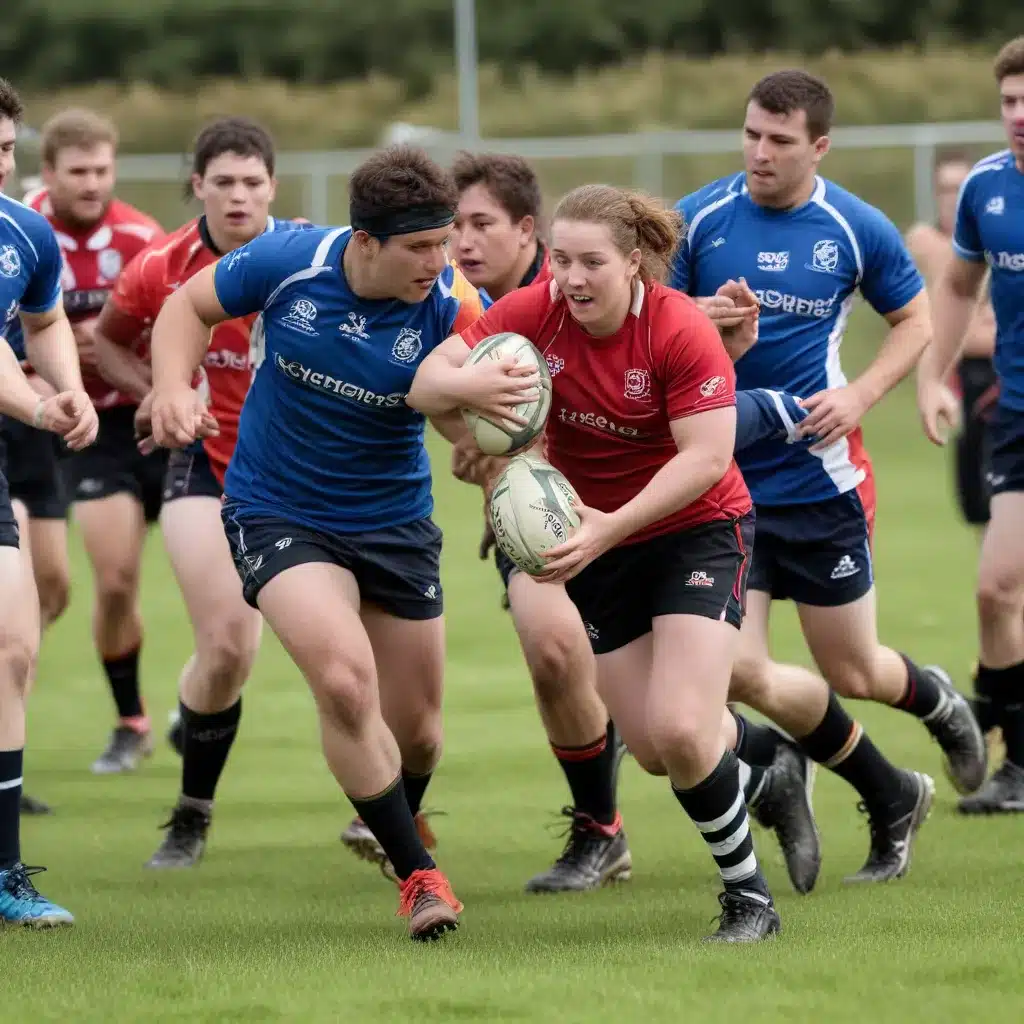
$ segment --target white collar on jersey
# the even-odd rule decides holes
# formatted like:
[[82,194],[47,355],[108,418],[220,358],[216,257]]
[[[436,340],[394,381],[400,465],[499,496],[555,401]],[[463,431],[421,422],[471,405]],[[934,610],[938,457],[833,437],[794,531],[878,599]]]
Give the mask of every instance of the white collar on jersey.
[[[646,288],[643,282],[637,276],[633,283],[633,297],[629,312],[638,318],[642,310],[646,292]],[[560,290],[555,280],[551,279],[549,286],[549,292],[551,301],[556,302],[560,294]]]

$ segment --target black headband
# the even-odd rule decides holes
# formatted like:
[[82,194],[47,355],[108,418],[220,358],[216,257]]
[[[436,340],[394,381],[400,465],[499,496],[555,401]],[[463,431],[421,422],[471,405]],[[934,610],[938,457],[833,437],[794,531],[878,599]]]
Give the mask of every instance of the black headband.
[[394,235],[400,235],[429,230],[447,226],[455,220],[455,211],[445,204],[424,204],[394,209],[362,208],[353,202],[350,206],[350,222],[353,230],[361,230],[382,240]]

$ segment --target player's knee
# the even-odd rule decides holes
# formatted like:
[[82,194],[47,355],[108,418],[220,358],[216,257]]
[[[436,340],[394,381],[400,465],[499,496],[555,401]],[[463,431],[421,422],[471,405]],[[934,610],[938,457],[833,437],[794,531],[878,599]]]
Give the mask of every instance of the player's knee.
[[730,700],[744,703],[758,710],[768,703],[767,695],[770,691],[772,663],[770,659],[754,656],[740,656],[735,662],[730,680],[729,695]]
[[376,702],[372,667],[339,654],[322,667],[315,682],[315,694],[321,714],[346,734],[356,734],[362,731],[370,717]]
[[976,595],[979,615],[983,621],[998,620],[1005,617],[1018,616],[1024,602],[1024,598],[1017,575],[997,571],[982,575],[978,582]]
[[399,743],[403,767],[415,774],[427,773],[433,770],[440,760],[443,746],[443,729],[440,715],[423,716],[408,735],[400,739]]
[[205,631],[196,637],[197,652],[210,690],[215,694],[223,694],[226,698],[236,692],[244,682],[250,670],[255,653],[255,648],[251,639],[252,630],[246,625],[227,621],[216,631]]
[[109,565],[97,567],[96,576],[97,602],[102,613],[111,616],[127,613],[135,603],[138,586],[138,573],[136,567],[117,563]]
[[36,580],[38,589],[41,617],[44,627],[49,626],[63,615],[70,602],[70,579],[68,573],[59,569],[53,569],[40,572]]
[[6,627],[4,623],[0,621],[0,690],[21,695],[27,691],[28,685],[34,673],[37,647],[31,638],[24,635],[22,631]]
[[579,660],[575,639],[568,630],[559,628],[557,623],[546,629],[525,634],[522,638],[522,646],[538,702],[543,705],[555,703],[564,698],[568,690],[585,684],[578,664]]
[[[664,762],[653,749],[646,748],[634,755],[634,758],[644,772],[653,776],[660,777],[664,777],[668,774]],[[633,754],[632,749],[629,753]]]
[[658,763],[670,764],[683,762],[688,763],[697,763],[705,759],[708,748],[718,742],[717,736],[702,735],[702,731],[693,716],[678,714],[673,715],[664,713],[663,708],[661,713],[652,714],[648,721],[648,735]]

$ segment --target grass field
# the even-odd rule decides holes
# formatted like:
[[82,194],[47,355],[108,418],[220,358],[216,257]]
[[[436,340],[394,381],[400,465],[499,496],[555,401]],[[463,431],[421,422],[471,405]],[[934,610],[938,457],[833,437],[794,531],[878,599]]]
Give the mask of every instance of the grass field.
[[[698,944],[717,909],[711,860],[661,781],[646,777],[627,759],[620,796],[634,855],[634,879],[618,889],[574,898],[526,897],[521,885],[561,849],[548,826],[567,795],[543,736],[493,567],[476,561],[480,503],[475,492],[447,477],[444,450],[435,445],[437,517],[446,532],[445,584],[449,614],[446,752],[426,802],[448,814],[436,820],[440,859],[466,906],[461,932],[439,946],[416,947],[405,938],[393,890],[375,870],[349,858],[336,839],[351,813],[322,764],[311,699],[272,637],[267,637],[249,690],[241,734],[222,784],[211,848],[198,871],[148,875],[140,867],[159,841],[158,826],[176,794],[179,762],[164,744],[136,777],[94,778],[87,769],[111,726],[111,710],[88,639],[89,585],[81,548],[75,543],[73,607],[44,643],[39,686],[30,714],[29,791],[55,803],[55,817],[24,822],[25,860],[48,865],[42,888],[77,914],[77,928],[55,934],[0,934],[0,1020],[38,1022],[422,1021],[700,1022],[954,1022],[1017,1019],[1020,1011],[1019,949],[1024,927],[1018,821],[959,819],[934,746],[919,725],[896,711],[858,707],[874,738],[897,760],[935,774],[939,793],[907,879],[887,887],[847,890],[840,879],[862,864],[868,837],[852,791],[834,777],[820,778],[815,798],[825,847],[818,890],[806,898],[792,894],[772,840],[759,840],[785,925],[779,941],[756,948],[708,948]],[[878,468],[880,500],[877,560],[883,634],[891,645],[948,665],[961,682],[974,656],[972,594],[976,541],[954,515],[944,455],[920,438],[909,388],[903,387],[870,416],[867,434]],[[143,672],[152,715],[161,724],[175,699],[175,678],[190,646],[185,617],[156,534],[147,551],[143,601],[147,630]],[[847,370],[862,365],[881,337],[872,319],[862,317],[849,344]],[[778,609],[777,652],[806,661],[789,608]]]

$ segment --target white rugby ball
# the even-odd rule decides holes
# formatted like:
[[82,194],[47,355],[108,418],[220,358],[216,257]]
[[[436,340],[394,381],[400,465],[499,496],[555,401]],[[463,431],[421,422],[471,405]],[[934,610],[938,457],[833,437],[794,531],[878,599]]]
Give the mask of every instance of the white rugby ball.
[[576,508],[580,503],[579,497],[564,475],[540,457],[528,453],[512,459],[494,486],[489,505],[489,515],[497,544],[507,557],[521,570],[530,575],[538,575],[548,567],[542,553],[565,542],[581,523]]
[[540,352],[526,337],[510,332],[503,332],[487,338],[473,349],[465,365],[472,365],[486,359],[499,360],[509,357],[515,357],[519,365],[525,365],[535,369],[540,377],[537,390],[529,394],[531,399],[509,408],[528,422],[524,426],[503,418],[491,419],[470,410],[463,410],[463,417],[480,450],[490,456],[512,455],[528,446],[543,431],[551,405],[551,378],[546,361]]

